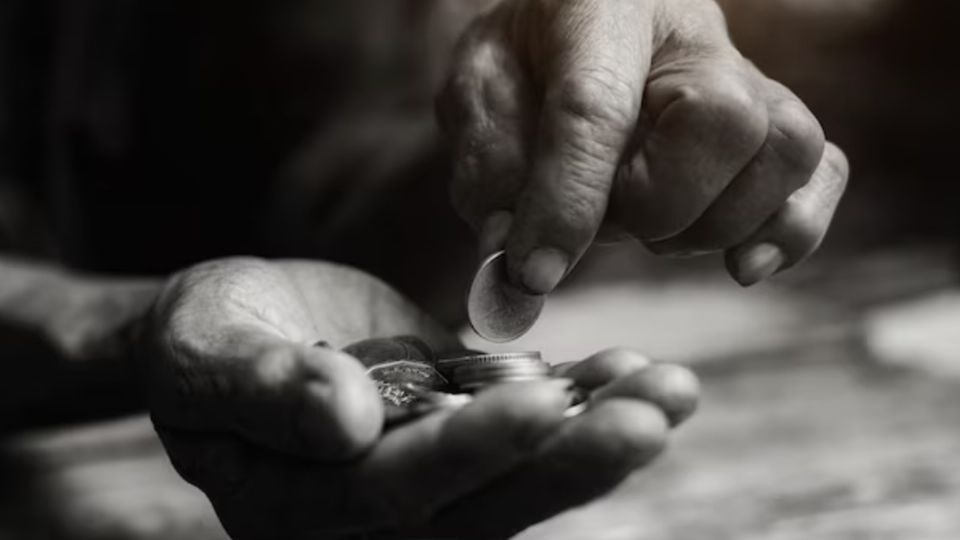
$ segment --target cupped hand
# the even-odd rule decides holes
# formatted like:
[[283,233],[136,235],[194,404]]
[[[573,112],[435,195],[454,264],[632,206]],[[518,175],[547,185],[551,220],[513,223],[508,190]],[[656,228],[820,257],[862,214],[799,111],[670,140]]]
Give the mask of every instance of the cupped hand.
[[740,283],[748,286],[800,262],[816,249],[824,237],[846,185],[849,169],[842,151],[826,140],[818,120],[790,90],[766,77],[738,52],[729,39],[723,15],[715,0],[503,0],[475,20],[458,45],[448,82],[437,103],[441,126],[450,134],[456,157],[452,196],[461,215],[479,231],[482,252],[506,248],[512,279],[536,294],[551,292],[596,238],[635,237],[656,253],[679,255],[726,251],[728,272]]
[[[336,349],[360,340],[415,334],[436,351],[459,348],[458,342],[383,283],[354,269],[316,262],[267,262],[256,259],[229,259],[203,264],[172,277],[140,332],[140,356],[155,425],[178,472],[208,495],[227,531],[235,538],[339,537],[358,533],[402,537],[492,537],[508,535],[608,491],[634,470],[648,463],[664,447],[669,428],[687,418],[696,405],[697,381],[686,369],[668,365],[653,365],[638,353],[616,349],[561,368],[565,379],[499,386],[484,392],[463,408],[437,412],[384,431],[381,398],[358,360]],[[589,410],[575,418],[564,418],[572,397],[571,382],[592,391]],[[312,346],[325,340],[331,347]]]

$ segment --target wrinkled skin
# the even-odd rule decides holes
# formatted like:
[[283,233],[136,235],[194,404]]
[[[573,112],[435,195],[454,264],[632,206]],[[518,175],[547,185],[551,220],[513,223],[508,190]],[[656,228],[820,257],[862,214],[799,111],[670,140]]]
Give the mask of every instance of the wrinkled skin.
[[551,292],[594,241],[634,237],[656,253],[680,256],[725,250],[729,273],[743,285],[751,285],[802,261],[821,244],[847,182],[848,166],[841,150],[827,141],[818,120],[790,90],[765,76],[738,52],[728,37],[722,12],[713,0],[503,0],[473,22],[460,41],[445,89],[438,100],[439,117],[454,146],[456,171],[452,192],[458,212],[480,233],[481,252],[506,248],[513,281],[538,294]]
[[[350,268],[306,261],[268,262],[256,259],[226,259],[191,268],[171,278],[139,333],[139,357],[148,387],[153,420],[177,471],[207,494],[228,532],[235,538],[326,538],[358,533],[384,534],[393,537],[503,537],[603,494],[635,470],[650,462],[664,447],[671,427],[685,420],[696,407],[698,386],[691,372],[670,364],[652,364],[639,353],[616,348],[559,369],[568,379],[500,386],[484,392],[463,409],[439,412],[385,431],[380,396],[358,360],[338,350],[358,340],[416,334],[436,351],[459,349],[457,341],[380,281]],[[563,413],[571,401],[571,381],[593,393],[590,409],[579,417],[565,420]],[[322,339],[331,347],[312,346]]]

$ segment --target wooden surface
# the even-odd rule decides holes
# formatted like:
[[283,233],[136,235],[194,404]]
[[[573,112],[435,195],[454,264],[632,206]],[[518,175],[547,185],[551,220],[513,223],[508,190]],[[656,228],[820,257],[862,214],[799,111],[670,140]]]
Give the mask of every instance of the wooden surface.
[[782,362],[759,364],[705,377],[705,407],[692,425],[680,433],[666,457],[649,470],[637,475],[608,499],[533,530],[523,540],[593,539],[598,540],[695,540],[699,539],[830,540],[955,540],[960,538],[960,383],[864,362],[853,347],[828,347],[784,356]]
[[[775,362],[749,362],[727,369],[709,368],[704,375],[706,393],[702,414],[676,438],[668,455],[652,468],[637,475],[607,499],[522,534],[523,540],[746,539],[849,539],[957,540],[960,530],[960,382],[865,362],[855,346],[846,342],[786,355]],[[223,537],[202,496],[175,478],[144,419],[129,420],[32,438],[18,443],[20,485],[32,489],[11,493],[7,482],[3,538],[215,539]]]

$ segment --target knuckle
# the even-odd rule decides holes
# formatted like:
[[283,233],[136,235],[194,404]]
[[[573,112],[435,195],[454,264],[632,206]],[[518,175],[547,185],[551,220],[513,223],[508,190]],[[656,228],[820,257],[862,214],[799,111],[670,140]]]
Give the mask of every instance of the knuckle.
[[842,192],[848,181],[850,173],[850,165],[846,154],[838,147],[832,143],[827,143],[825,149],[823,157],[826,165],[829,169],[834,185]]
[[463,79],[470,84],[470,88],[482,87],[484,81],[498,78],[507,59],[507,52],[501,44],[494,40],[476,40],[468,53],[461,57],[458,72]]
[[768,143],[772,151],[776,153],[779,159],[793,169],[811,174],[815,171],[824,155],[825,145],[825,137],[824,132],[820,124],[804,105],[796,101],[776,105],[772,114],[773,118]]
[[438,95],[436,100],[437,112],[445,130],[452,134],[456,134],[462,127],[475,121],[479,108],[477,104],[477,96],[482,85],[478,75],[474,70],[474,63],[469,56],[457,61],[445,84]]
[[516,90],[511,74],[518,70],[508,50],[497,40],[487,38],[474,31],[475,36],[470,36],[462,42],[456,53],[446,82],[437,98],[437,105],[443,121],[453,132],[462,131],[461,127],[490,122],[488,109],[493,108],[511,110],[514,106]]
[[588,72],[581,72],[567,77],[549,91],[546,100],[549,105],[563,115],[580,120],[583,125],[593,127],[597,135],[601,135],[605,132],[609,133],[609,127],[628,128],[635,122],[635,117],[639,108],[639,96],[624,82],[617,75],[604,70],[595,70]]
[[805,204],[806,201],[798,201],[792,198],[779,215],[777,228],[784,237],[793,259],[798,260],[808,255],[816,250],[824,236],[828,225],[822,218],[823,211],[814,204]]
[[758,147],[766,136],[768,127],[767,105],[757,98],[750,85],[740,75],[713,73],[695,82],[691,82],[678,88],[678,102],[693,118],[696,124],[717,130],[728,138],[734,137],[748,141]]

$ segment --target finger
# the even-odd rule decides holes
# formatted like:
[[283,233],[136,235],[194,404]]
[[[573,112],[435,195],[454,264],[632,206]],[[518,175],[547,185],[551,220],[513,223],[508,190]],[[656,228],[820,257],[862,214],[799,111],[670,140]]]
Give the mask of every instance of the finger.
[[756,79],[766,86],[770,128],[762,148],[747,166],[693,225],[675,237],[647,245],[653,252],[662,254],[671,253],[709,252],[730,248],[744,241],[784,205],[790,195],[808,183],[816,170],[823,154],[825,145],[823,129],[808,108],[789,90],[756,72]]
[[355,358],[331,349],[317,348],[290,342],[269,334],[258,328],[238,326],[220,331],[216,342],[206,344],[202,350],[181,339],[169,343],[169,351],[179,372],[156,374],[177,390],[177,400],[159,399],[154,407],[157,418],[162,418],[165,426],[190,430],[229,431],[251,442],[280,451],[324,459],[344,459],[355,455],[367,448],[377,439],[383,422],[383,411],[375,385]]
[[625,348],[613,348],[599,352],[580,362],[573,363],[556,366],[554,370],[555,375],[573,380],[577,387],[588,390],[594,390],[620,378],[649,367],[652,363],[648,357],[637,351]]
[[507,384],[492,388],[479,394],[474,401],[447,419],[428,418],[413,426],[389,432],[361,466],[359,482],[364,485],[372,500],[393,523],[422,523],[442,507],[461,497],[486,485],[532,455],[543,441],[563,420],[563,414],[573,398],[571,381],[554,380],[545,382]]
[[680,366],[668,364],[655,364],[619,378],[591,394],[591,403],[596,403],[613,398],[630,398],[650,402],[662,410],[672,426],[678,426],[691,417],[696,410],[699,402],[700,387],[696,376],[689,370]]
[[[644,241],[653,242],[676,236],[696,222],[759,151],[767,137],[768,119],[764,96],[742,59],[727,37],[721,11],[713,2],[696,2],[700,5],[679,17],[690,26],[677,30],[659,53],[647,84],[644,121],[633,151],[619,171],[610,217]],[[683,9],[688,2],[670,2],[664,9]]]
[[813,253],[822,243],[847,184],[849,173],[849,165],[843,152],[832,143],[828,143],[822,159],[810,183],[792,195],[781,209],[753,235],[742,244],[728,251],[726,257],[728,271],[741,285],[750,286],[797,264]]
[[556,366],[555,373],[559,376],[570,378],[580,388],[593,391],[590,398],[594,402],[614,397],[632,398],[649,402],[661,408],[673,426],[681,424],[695,412],[699,399],[699,383],[695,375],[686,368],[670,364],[656,364],[640,352],[625,348],[615,348],[600,352],[581,362]]
[[453,146],[454,172],[451,187],[452,201],[460,216],[478,231],[491,213],[512,208],[520,188],[525,167],[527,134],[532,124],[530,101],[523,74],[499,30],[504,24],[498,20],[504,16],[499,10],[478,19],[460,42],[454,56],[452,72],[437,101],[438,117]]
[[[598,0],[581,0],[557,4],[542,41],[529,52],[536,66],[545,63],[542,73],[543,94],[530,179],[519,200],[507,245],[507,261],[512,281],[536,294],[550,293],[580,258],[595,236],[605,215],[616,167],[636,125],[651,51],[651,7],[646,3],[632,3],[627,8],[621,3]],[[546,26],[542,20],[530,28]]]
[[[228,512],[239,521],[252,521],[237,513],[256,514],[258,520],[270,522],[269,516],[281,520],[283,526],[300,534],[323,531],[351,532],[399,527],[426,521],[436,509],[488,483],[534,453],[548,433],[563,421],[563,412],[569,403],[568,381],[543,382],[502,386],[479,395],[475,401],[458,411],[441,411],[392,430],[361,460],[353,464],[325,466],[304,462],[300,463],[265,454],[250,458],[251,449],[227,448],[233,455],[219,454],[243,466],[238,474],[233,470],[218,472],[214,463],[197,463],[192,470],[209,466],[214,470],[198,477],[201,488],[219,498],[218,512]],[[181,462],[210,457],[222,448],[172,447]]]
[[609,399],[568,422],[542,445],[541,451],[524,465],[486,489],[442,512],[436,520],[439,530],[459,537],[482,538],[505,537],[559,513],[590,501],[610,491],[636,469],[649,463],[666,446],[667,422],[660,410],[650,404],[626,399]]
[[479,247],[478,251],[480,260],[485,259],[498,251],[502,251],[506,242],[513,219],[512,213],[505,211],[498,211],[489,215],[484,224],[479,235]]

